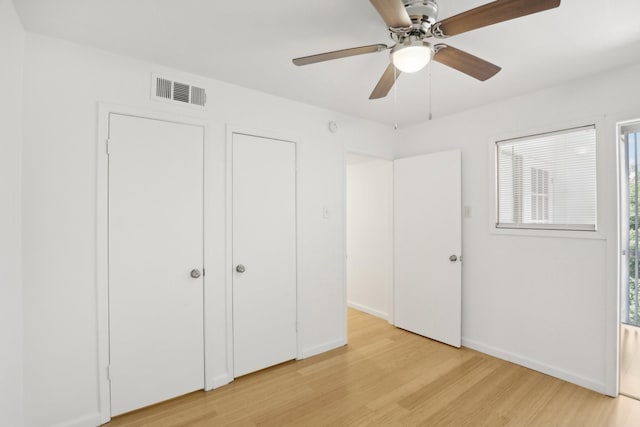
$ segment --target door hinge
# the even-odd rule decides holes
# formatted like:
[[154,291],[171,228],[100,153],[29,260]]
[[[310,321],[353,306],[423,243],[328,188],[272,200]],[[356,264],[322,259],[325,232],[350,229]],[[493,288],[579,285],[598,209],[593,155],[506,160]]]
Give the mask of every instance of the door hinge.
[[111,372],[111,368],[109,364],[106,368],[107,376],[108,381],[111,381],[112,379]]
[[202,276],[204,277],[206,273],[206,271],[203,267],[202,272]]
[[110,149],[109,145],[110,141],[108,138],[106,141],[106,154],[109,155],[110,153],[109,147]]

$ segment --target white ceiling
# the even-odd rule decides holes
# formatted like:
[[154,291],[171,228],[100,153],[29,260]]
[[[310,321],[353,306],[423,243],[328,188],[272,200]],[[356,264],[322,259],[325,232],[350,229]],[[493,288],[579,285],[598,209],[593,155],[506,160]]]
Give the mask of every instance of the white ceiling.
[[[383,123],[407,125],[427,120],[429,109],[429,75],[431,71],[433,117],[438,117],[640,61],[640,0],[563,0],[559,8],[452,37],[447,43],[501,66],[503,70],[488,82],[480,82],[438,63],[413,75],[403,74],[387,98],[370,102],[368,96],[388,63],[388,53],[382,52],[300,67],[291,64],[291,58],[328,51],[377,43],[391,44],[385,25],[368,0],[226,0],[13,0],[27,30],[92,46],[112,52],[145,60]],[[482,4],[489,0],[439,0],[440,20]]]

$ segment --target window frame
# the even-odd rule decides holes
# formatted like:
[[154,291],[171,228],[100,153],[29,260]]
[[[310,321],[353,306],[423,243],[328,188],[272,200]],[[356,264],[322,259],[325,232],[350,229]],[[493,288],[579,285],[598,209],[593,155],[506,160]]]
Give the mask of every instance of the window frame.
[[[500,236],[515,236],[534,237],[567,238],[594,240],[606,240],[606,236],[601,232],[599,222],[602,211],[601,200],[602,183],[598,172],[603,161],[602,145],[605,138],[604,133],[606,116],[596,116],[588,119],[577,120],[541,127],[531,128],[527,130],[517,130],[495,135],[486,140],[487,153],[489,161],[489,185],[490,193],[489,213],[487,225],[489,234]],[[498,227],[499,198],[498,193],[498,159],[497,142],[521,139],[526,139],[540,135],[559,133],[590,126],[594,127],[596,135],[596,213],[595,228],[583,229],[576,229],[568,228],[563,225],[539,224],[544,226],[532,227],[528,224],[516,224]]]

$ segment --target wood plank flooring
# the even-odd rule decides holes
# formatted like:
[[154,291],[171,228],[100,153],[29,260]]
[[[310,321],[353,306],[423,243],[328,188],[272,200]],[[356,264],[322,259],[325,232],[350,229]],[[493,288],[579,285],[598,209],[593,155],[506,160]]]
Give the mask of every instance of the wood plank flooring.
[[349,309],[349,345],[345,347],[302,361],[291,362],[236,379],[233,383],[211,392],[198,392],[115,418],[109,426],[274,426],[602,426],[640,426],[640,402],[624,397],[613,399],[528,369],[465,348],[456,349],[392,327],[387,322],[366,314]]
[[640,399],[640,328],[634,326],[622,324],[620,334],[620,392],[625,395]]

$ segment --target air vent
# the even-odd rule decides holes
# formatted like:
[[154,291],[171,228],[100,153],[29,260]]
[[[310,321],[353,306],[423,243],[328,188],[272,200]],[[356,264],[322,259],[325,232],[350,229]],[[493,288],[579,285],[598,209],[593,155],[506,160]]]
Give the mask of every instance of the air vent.
[[191,87],[191,98],[190,96],[191,103],[196,105],[205,106],[206,100],[206,94],[204,89],[198,87],[192,86]]
[[171,99],[172,86],[172,82],[169,80],[164,79],[160,78],[157,78],[156,91],[156,96],[159,97],[167,99]]
[[174,102],[178,102],[184,104],[189,104],[197,106],[204,107],[206,103],[206,93],[205,89],[188,84],[153,75],[152,78],[152,99]]

